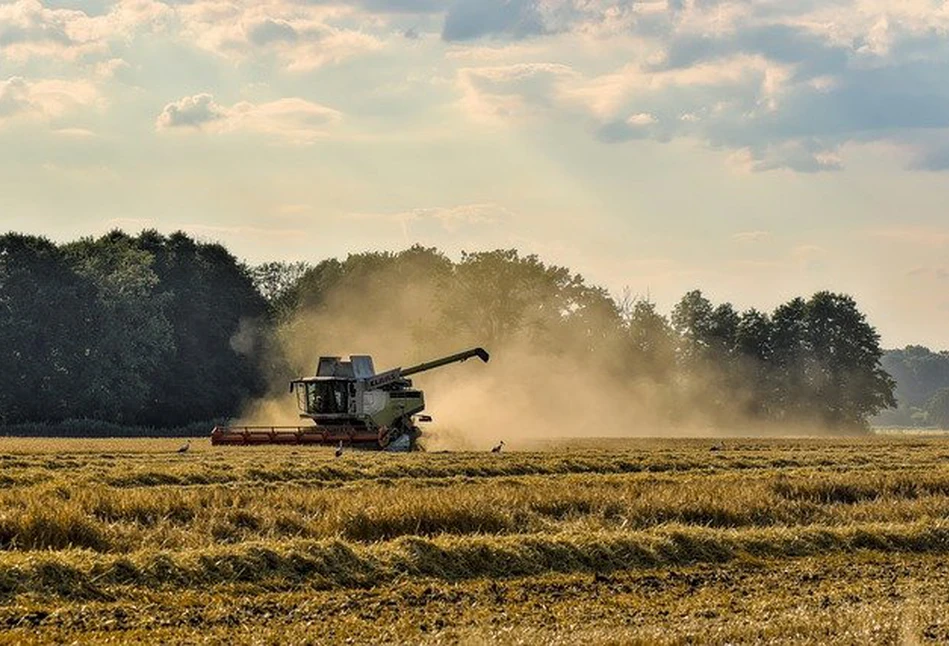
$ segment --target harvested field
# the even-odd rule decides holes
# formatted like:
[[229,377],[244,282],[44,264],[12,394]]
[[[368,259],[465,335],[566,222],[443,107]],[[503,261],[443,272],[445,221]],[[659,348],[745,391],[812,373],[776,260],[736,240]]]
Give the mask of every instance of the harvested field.
[[211,447],[202,439],[183,456],[174,452],[181,440],[106,440],[0,439],[0,627],[0,642],[191,643],[565,643],[828,643],[944,643],[949,635],[949,439],[890,436],[853,439],[731,439],[717,452],[711,440],[589,440],[530,447],[508,453],[440,453],[400,455],[349,452],[335,460],[331,450],[308,447]]

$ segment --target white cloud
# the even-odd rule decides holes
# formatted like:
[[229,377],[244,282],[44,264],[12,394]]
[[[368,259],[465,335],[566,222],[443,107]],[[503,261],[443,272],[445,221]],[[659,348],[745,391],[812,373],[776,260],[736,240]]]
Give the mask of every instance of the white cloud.
[[626,118],[626,123],[631,126],[644,126],[656,123],[658,121],[654,114],[647,113],[635,113]]
[[515,43],[482,45],[478,44],[467,44],[463,45],[449,44],[445,52],[445,57],[449,60],[460,61],[467,64],[504,64],[512,61],[523,60],[533,56],[543,57],[549,55],[550,48],[547,44],[519,42]]
[[340,112],[331,108],[297,98],[286,98],[266,103],[258,104],[243,102],[234,105],[229,112],[228,127],[234,130],[244,130],[274,135],[296,142],[306,142],[326,136],[328,128],[339,122],[343,116]]
[[[266,78],[292,83],[284,74],[310,72],[384,50],[395,87],[407,76],[426,79],[430,93],[417,101],[420,112],[444,97],[443,79],[454,83],[457,104],[480,123],[526,126],[553,120],[589,132],[602,143],[683,139],[723,151],[724,157],[749,170],[827,171],[843,167],[842,150],[853,144],[884,141],[911,149],[910,169],[949,170],[949,64],[949,4],[928,1],[838,0],[798,3],[758,0],[715,3],[695,0],[231,0],[103,0],[99,11],[52,8],[37,0],[16,0],[0,4],[0,58],[25,77],[39,64],[55,67],[42,73],[99,84],[100,92],[134,75],[119,73],[132,62],[136,84],[148,92],[148,67],[135,57],[146,33],[159,47],[195,49],[241,68],[242,83]],[[216,113],[211,105],[171,105],[158,124],[172,128],[198,118],[205,130],[239,129],[273,133],[284,139],[312,140],[319,129],[312,124],[333,116],[300,102],[237,104]],[[368,79],[366,92],[346,100],[373,102],[373,91],[384,85]],[[35,104],[19,99],[18,112],[37,112]],[[355,74],[378,80],[369,70],[352,67]],[[406,32],[421,36],[416,42],[405,38]]]
[[118,64],[110,62],[115,46],[128,45],[141,32],[164,32],[170,39],[214,53],[236,63],[271,55],[284,69],[307,70],[381,48],[383,42],[373,35],[357,29],[334,26],[333,20],[356,14],[356,8],[342,3],[303,3],[290,0],[196,0],[192,2],[161,2],[157,0],[115,0],[102,15],[91,15],[79,10],[48,8],[37,0],[18,0],[0,6],[0,55],[19,64],[35,58],[55,59],[80,64],[93,63],[99,75],[110,76]]
[[561,104],[561,93],[564,80],[575,76],[575,72],[568,66],[556,64],[517,64],[508,66],[496,66],[459,69],[457,82],[462,94],[461,105],[468,114],[477,120],[492,122],[500,122],[529,118],[540,112],[554,108]]
[[16,2],[0,5],[0,53],[11,62],[23,61],[33,57],[51,57],[74,61],[82,56],[104,51],[105,45],[93,32],[92,19],[83,12],[79,11],[46,8],[37,0],[17,0]]
[[731,155],[730,159],[738,167],[744,170],[757,172],[782,169],[807,173],[842,169],[842,159],[837,149],[827,149],[824,144],[803,139],[797,139],[759,146],[742,148]]
[[53,131],[54,134],[64,137],[76,139],[86,139],[96,137],[96,133],[91,130],[83,128],[61,128]]
[[160,129],[166,129],[184,127],[192,127],[199,128],[203,125],[211,122],[225,120],[227,116],[227,109],[215,103],[211,94],[204,93],[188,97],[184,97],[176,102],[167,104],[157,119],[156,126]]
[[54,79],[42,80],[29,80],[15,76],[0,82],[0,125],[15,119],[47,121],[54,120],[86,107],[101,105],[102,101],[95,87],[91,83],[84,81],[70,81]]
[[284,142],[306,144],[328,136],[330,129],[342,119],[342,114],[334,109],[298,98],[286,98],[258,104],[245,101],[229,106],[218,104],[210,94],[205,93],[183,98],[166,106],[156,120],[157,129],[166,131],[175,130],[199,130],[217,134],[241,132],[271,135]]
[[129,69],[129,64],[121,58],[113,58],[96,63],[94,69],[95,75],[103,79],[113,78],[120,70]]
[[534,63],[464,68],[458,71],[457,86],[462,96],[461,104],[475,120],[500,122],[533,119],[539,116],[572,117],[591,127],[601,141],[614,143],[645,138],[667,140],[673,137],[694,137],[715,145],[722,132],[728,132],[780,108],[782,97],[787,93],[791,75],[789,69],[758,55],[737,55],[681,69],[652,70],[647,63],[628,64],[616,71],[594,76],[584,75],[579,69],[562,64]]
[[[784,169],[809,172],[839,169],[844,163],[839,151],[848,144],[885,141],[897,144],[914,143],[916,154],[910,168],[949,170],[949,148],[918,141],[912,132],[935,129],[949,138],[949,87],[941,80],[949,75],[949,4],[912,0],[895,5],[874,0],[834,0],[824,3],[782,3],[765,0],[735,3],[675,2],[644,3],[591,0],[480,2],[466,0],[453,4],[442,36],[451,42],[451,56],[476,61],[490,53],[493,70],[528,65],[537,70],[553,62],[572,71],[541,84],[534,78],[515,78],[503,84],[484,82],[478,68],[463,69],[457,81],[463,104],[474,118],[500,120],[525,116],[569,117],[603,142],[616,143],[646,138],[662,141],[685,137],[724,151],[744,168],[757,171]],[[641,113],[654,116],[655,122],[639,122]],[[621,50],[625,63],[605,52]],[[592,54],[591,43],[600,42],[599,54]]]
[[141,29],[162,29],[174,13],[169,6],[155,0],[118,0],[111,4],[109,11],[101,15],[90,15],[80,10],[49,8],[37,0],[17,0],[0,5],[0,55],[14,63],[22,63],[31,59],[39,58],[78,63],[108,57],[113,42],[129,38]]
[[177,6],[177,13],[181,26],[180,35],[185,41],[236,63],[271,56],[285,69],[293,71],[307,71],[382,48],[382,42],[378,37],[360,30],[333,25],[334,21],[353,14],[355,9],[344,4],[308,4],[274,0],[259,2],[224,2],[217,0],[199,0],[193,3]]

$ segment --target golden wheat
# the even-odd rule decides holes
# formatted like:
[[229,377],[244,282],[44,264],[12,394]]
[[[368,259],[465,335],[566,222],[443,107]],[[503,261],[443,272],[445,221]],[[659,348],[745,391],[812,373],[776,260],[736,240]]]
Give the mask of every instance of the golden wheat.
[[[329,450],[306,447],[214,448],[201,441],[187,455],[176,454],[178,440],[0,440],[0,622],[16,640],[300,642],[377,641],[561,643],[574,633],[598,643],[709,641],[859,641],[883,643],[945,635],[937,619],[943,603],[914,597],[927,577],[949,574],[949,442],[937,437],[871,437],[850,439],[732,439],[718,452],[709,440],[604,440],[535,446],[507,454],[453,453],[398,455],[349,452],[337,460]],[[849,596],[832,613],[823,598],[795,597],[786,573],[828,566],[875,562],[891,573],[887,590],[856,571],[846,583]],[[643,620],[630,624],[609,609],[621,598],[604,593],[622,579],[646,586],[623,612]],[[239,607],[256,608],[275,595],[284,601],[241,621],[223,619]],[[445,599],[472,598],[494,610],[459,613]],[[912,600],[912,622],[887,604],[895,593]],[[346,607],[308,610],[309,626],[298,614],[314,597]],[[672,589],[689,598],[688,613],[675,619],[667,614],[680,604]],[[345,601],[366,590],[371,613]],[[411,588],[423,599],[396,613]],[[573,614],[581,606],[596,620],[589,626]],[[682,586],[697,569],[703,572],[700,585]],[[571,581],[565,591],[549,583],[552,576]],[[520,618],[504,630],[497,620],[505,615]],[[822,579],[805,579],[798,586],[822,587]],[[331,624],[332,632],[318,631],[313,622]],[[435,623],[433,607],[449,617]],[[748,607],[729,601],[737,594]]]

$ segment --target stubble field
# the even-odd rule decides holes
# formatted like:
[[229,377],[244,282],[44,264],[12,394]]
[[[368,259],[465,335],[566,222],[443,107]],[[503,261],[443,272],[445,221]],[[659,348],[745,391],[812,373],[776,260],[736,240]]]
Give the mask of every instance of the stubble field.
[[336,460],[331,450],[305,447],[212,447],[203,439],[179,456],[180,440],[80,440],[0,439],[0,643],[501,643],[505,644],[752,643],[943,643],[949,640],[949,439],[893,436],[855,439],[725,440],[722,450],[712,451],[713,440],[596,440],[554,443],[506,453],[434,453],[403,455],[348,452]]

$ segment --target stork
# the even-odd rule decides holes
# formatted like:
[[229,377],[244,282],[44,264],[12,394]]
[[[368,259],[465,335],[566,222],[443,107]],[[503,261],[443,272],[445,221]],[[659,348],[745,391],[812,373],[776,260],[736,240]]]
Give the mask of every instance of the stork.
[[492,453],[500,453],[502,450],[503,445],[504,447],[504,442],[502,439],[498,445],[494,446],[491,450]]
[[339,444],[335,451],[335,456],[336,458],[340,458],[343,454],[343,442],[344,441],[340,440]]
[[191,442],[190,438],[184,445],[180,447],[177,451],[179,454],[183,454],[189,451]]

